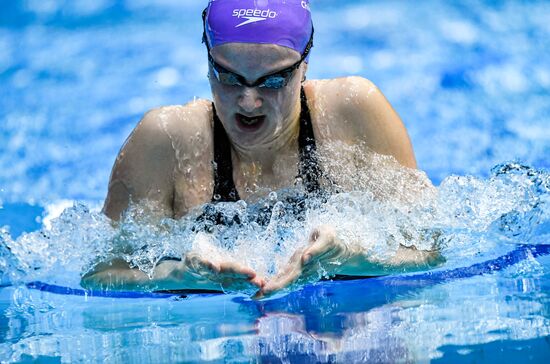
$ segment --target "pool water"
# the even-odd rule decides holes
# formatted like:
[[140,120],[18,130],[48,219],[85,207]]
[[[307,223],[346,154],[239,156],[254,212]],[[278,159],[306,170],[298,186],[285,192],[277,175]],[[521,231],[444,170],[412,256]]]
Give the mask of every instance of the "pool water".
[[[331,282],[310,285],[257,302],[242,294],[156,298],[112,298],[54,294],[26,286],[34,280],[78,289],[79,275],[95,258],[121,254],[144,270],[150,269],[160,253],[182,254],[195,238],[184,221],[145,222],[138,208],[120,227],[113,227],[99,212],[106,190],[110,169],[120,146],[145,111],[161,105],[181,104],[199,97],[209,97],[200,13],[206,2],[169,0],[152,3],[139,0],[29,0],[4,3],[0,15],[0,201],[0,305],[0,362],[378,362],[546,362],[550,356],[550,256],[528,254],[498,270],[494,265],[483,274],[439,280],[425,278]],[[448,2],[360,1],[312,0],[316,37],[308,72],[310,80],[360,74],[378,84],[409,129],[419,166],[438,188],[435,196],[427,196],[418,207],[405,213],[401,202],[375,203],[360,182],[356,191],[339,194],[308,213],[305,223],[273,219],[270,232],[255,227],[217,232],[230,243],[231,253],[270,275],[276,268],[267,263],[284,261],[311,227],[330,220],[344,233],[362,238],[380,258],[392,251],[382,238],[409,236],[419,245],[426,233],[437,232],[445,262],[435,273],[490,261],[526,245],[550,245],[550,101],[550,3],[543,1],[476,1]],[[379,177],[398,185],[411,175],[382,158],[373,160],[391,167]],[[151,255],[114,251],[109,242],[122,238],[132,248],[148,245]],[[273,241],[283,241],[286,248],[274,253]],[[229,209],[254,211],[254,206],[224,206]],[[412,176],[420,184],[426,177],[420,173]],[[351,176],[365,182],[367,174]],[[354,159],[372,164],[362,156]]]

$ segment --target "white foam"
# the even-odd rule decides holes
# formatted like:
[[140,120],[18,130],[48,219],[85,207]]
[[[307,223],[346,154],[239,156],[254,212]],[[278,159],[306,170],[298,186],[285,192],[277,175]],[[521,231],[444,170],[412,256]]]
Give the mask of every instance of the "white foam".
[[42,223],[45,229],[51,230],[52,224],[52,220],[58,218],[64,210],[73,206],[74,201],[70,200],[59,200],[46,206],[44,216],[42,220]]

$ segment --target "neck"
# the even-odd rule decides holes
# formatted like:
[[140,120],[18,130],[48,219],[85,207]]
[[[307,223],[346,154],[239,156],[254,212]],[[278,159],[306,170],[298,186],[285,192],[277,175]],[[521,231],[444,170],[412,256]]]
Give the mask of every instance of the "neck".
[[273,165],[277,159],[291,155],[297,154],[297,144],[300,127],[300,101],[299,99],[288,119],[281,123],[287,126],[280,131],[269,138],[263,143],[252,146],[244,146],[232,143],[232,147],[234,152],[234,158],[241,164],[259,164],[264,172],[272,170]]

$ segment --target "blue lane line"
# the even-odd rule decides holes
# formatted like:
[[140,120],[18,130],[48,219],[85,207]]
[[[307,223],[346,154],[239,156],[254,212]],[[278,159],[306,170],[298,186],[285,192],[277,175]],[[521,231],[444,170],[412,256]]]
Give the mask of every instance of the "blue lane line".
[[95,297],[122,298],[169,298],[180,294],[165,293],[145,292],[119,291],[99,290],[90,290],[78,288],[73,288],[55,285],[53,285],[38,281],[26,283],[27,288],[56,294]]
[[[414,285],[422,287],[445,282],[451,280],[469,278],[474,276],[496,272],[500,271],[528,258],[530,256],[537,257],[550,254],[550,244],[542,244],[538,245],[522,245],[510,252],[500,257],[480,263],[474,264],[468,267],[464,267],[452,269],[431,271],[407,275],[393,275],[354,281],[338,282],[327,282],[307,287],[308,288],[322,287],[327,284],[360,284],[366,287],[370,284],[379,285],[379,284],[400,286],[401,285],[407,286]],[[196,296],[211,296],[213,293],[195,293],[192,291],[180,291],[176,293],[144,292],[93,290],[74,288],[48,284],[43,282],[36,281],[25,284],[28,288],[56,294],[95,297],[122,298],[151,298],[160,299],[174,297],[191,295]]]

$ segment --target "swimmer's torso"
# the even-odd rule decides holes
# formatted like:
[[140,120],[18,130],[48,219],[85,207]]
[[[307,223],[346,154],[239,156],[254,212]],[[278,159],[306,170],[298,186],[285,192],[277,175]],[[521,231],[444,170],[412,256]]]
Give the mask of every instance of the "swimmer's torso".
[[[210,100],[197,100],[186,105],[162,107],[149,112],[138,125],[121,150],[114,167],[104,208],[105,214],[117,220],[130,201],[136,202],[144,199],[154,202],[164,215],[180,217],[195,207],[211,201],[214,191],[214,176],[212,163],[214,159],[213,108]],[[304,89],[310,111],[312,128],[319,154],[331,152],[324,147],[338,142],[350,145],[360,144],[371,151],[394,156],[401,164],[412,168],[416,167],[411,145],[402,122],[381,93],[370,81],[357,77],[305,82]],[[266,150],[261,153],[269,157],[256,160],[240,160],[236,153],[232,153],[233,181],[241,199],[252,201],[265,196],[270,192],[294,185],[298,170],[299,156],[297,134],[286,147],[276,152]],[[339,175],[331,176],[329,171],[324,171],[329,179],[338,180]]]

